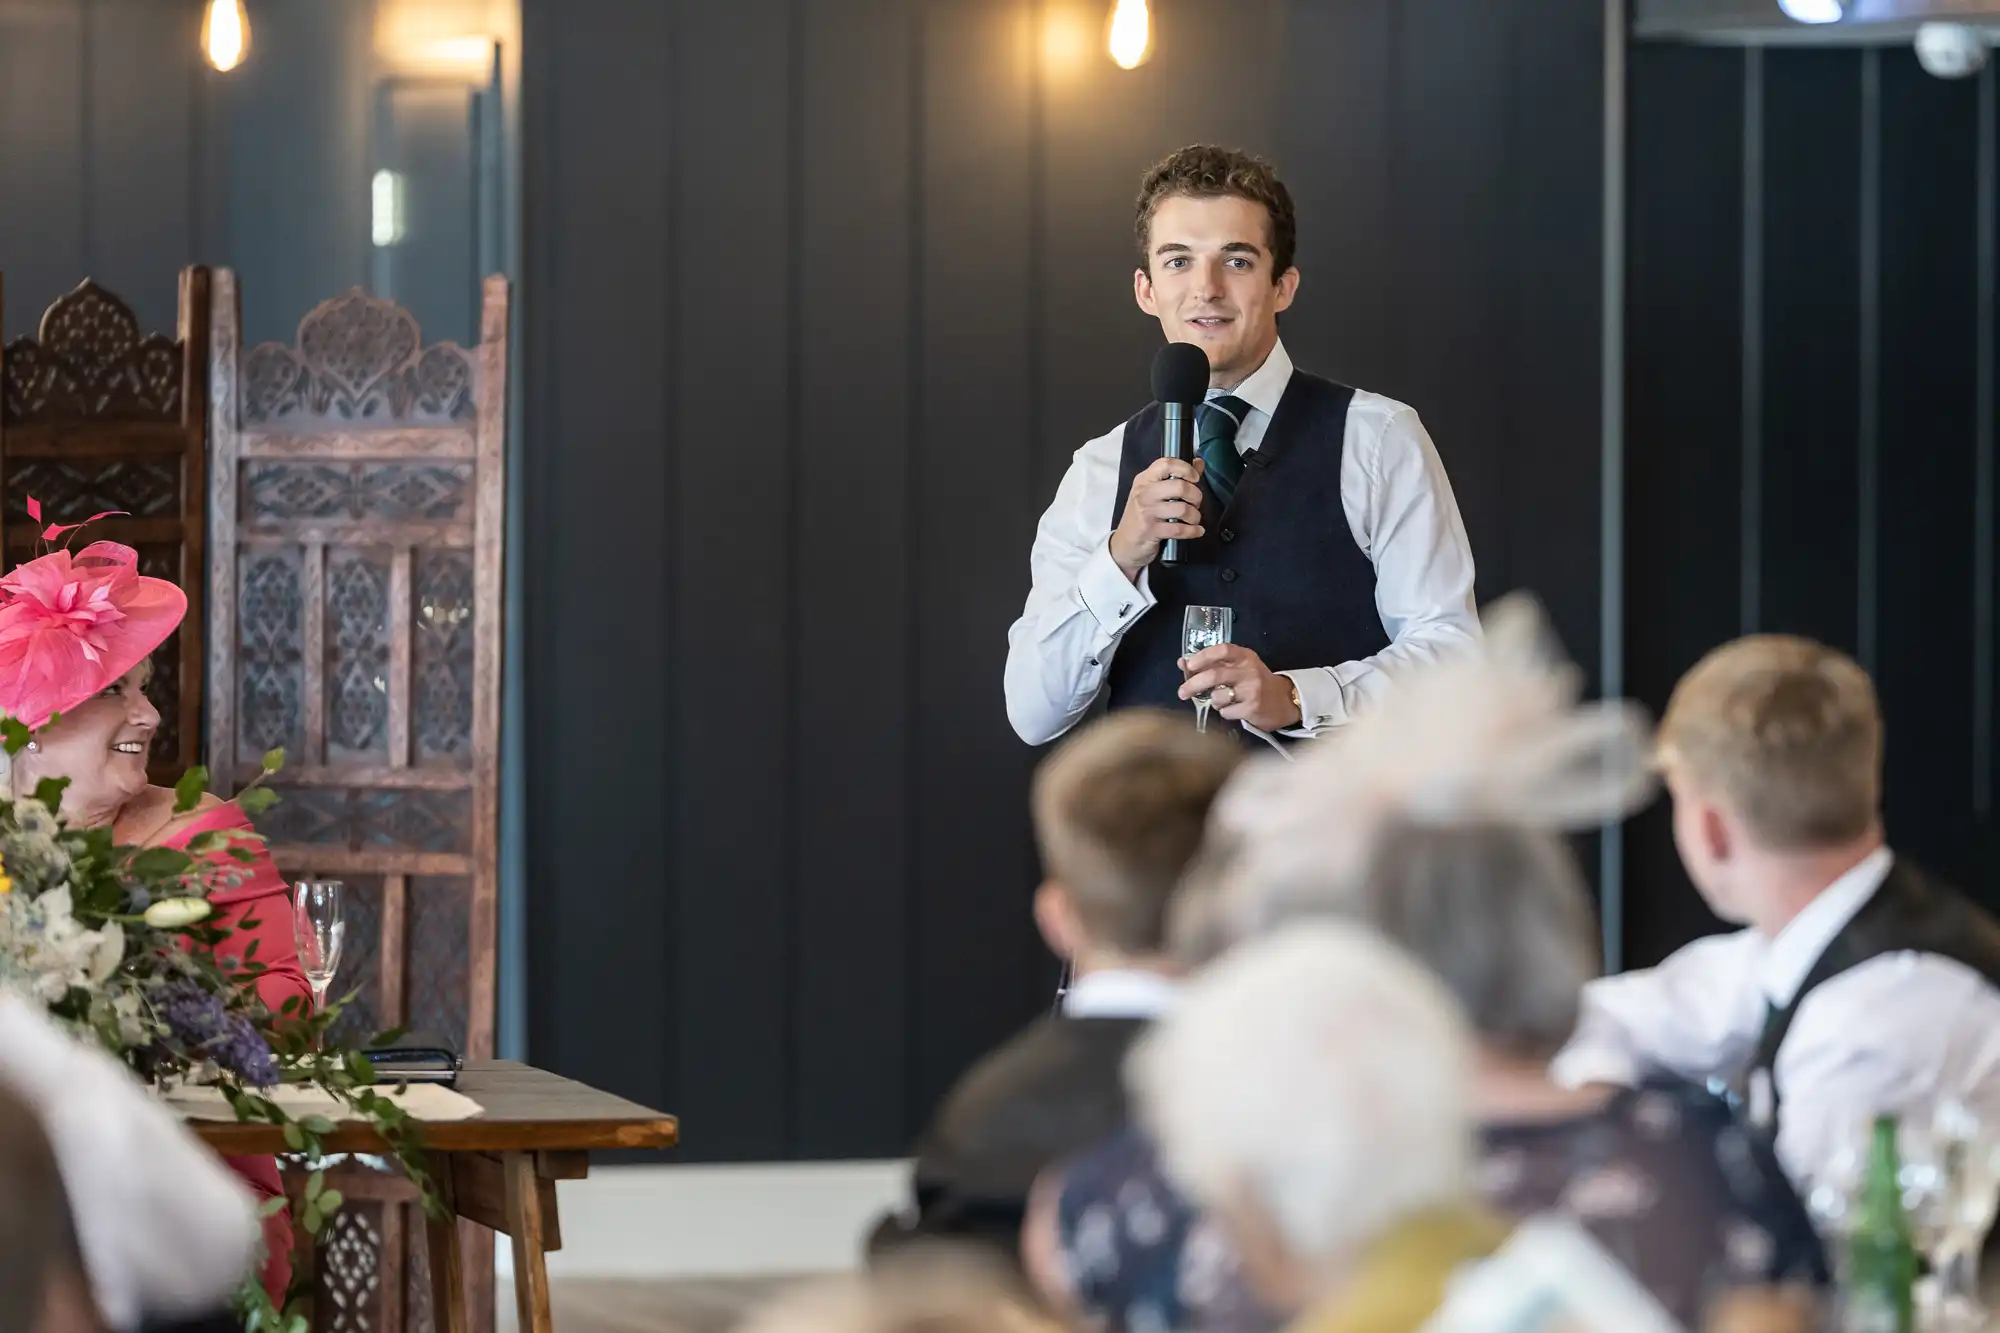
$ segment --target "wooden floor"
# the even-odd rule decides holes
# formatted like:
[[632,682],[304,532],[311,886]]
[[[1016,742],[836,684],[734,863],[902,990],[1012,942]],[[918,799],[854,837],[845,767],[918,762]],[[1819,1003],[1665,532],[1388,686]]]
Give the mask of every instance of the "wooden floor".
[[[557,1333],[728,1333],[748,1313],[792,1281],[781,1277],[742,1278],[636,1280],[632,1279],[559,1279],[551,1281],[551,1304]],[[517,1333],[512,1284],[501,1281],[496,1305],[498,1333]]]

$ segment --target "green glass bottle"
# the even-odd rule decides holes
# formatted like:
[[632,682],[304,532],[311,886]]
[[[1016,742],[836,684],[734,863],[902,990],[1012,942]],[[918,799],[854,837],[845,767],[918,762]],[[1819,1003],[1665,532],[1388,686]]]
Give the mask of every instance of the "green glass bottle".
[[1883,1114],[1875,1119],[1867,1170],[1848,1240],[1844,1326],[1851,1333],[1914,1333],[1913,1287],[1918,1273],[1918,1261],[1909,1220],[1903,1205],[1896,1117]]

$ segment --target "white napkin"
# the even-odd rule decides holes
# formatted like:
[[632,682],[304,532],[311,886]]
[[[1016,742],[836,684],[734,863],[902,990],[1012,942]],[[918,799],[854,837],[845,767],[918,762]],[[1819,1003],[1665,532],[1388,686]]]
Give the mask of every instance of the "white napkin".
[[[449,1088],[432,1084],[414,1084],[397,1087],[376,1084],[375,1091],[391,1100],[419,1122],[443,1122],[464,1120],[483,1114],[483,1108],[473,1100]],[[238,1117],[218,1088],[207,1086],[176,1086],[162,1095],[165,1102],[185,1119],[232,1122]],[[295,1119],[317,1114],[337,1122],[350,1117],[345,1105],[330,1094],[315,1088],[286,1084],[264,1094]]]

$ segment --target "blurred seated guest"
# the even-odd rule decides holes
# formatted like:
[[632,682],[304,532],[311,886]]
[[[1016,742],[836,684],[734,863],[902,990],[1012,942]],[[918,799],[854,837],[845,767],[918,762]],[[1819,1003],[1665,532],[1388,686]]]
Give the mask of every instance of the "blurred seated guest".
[[1118,1333],[1171,1329],[1203,1333],[1270,1333],[1285,1323],[1284,1317],[1260,1305],[1242,1276],[1239,1258],[1219,1226],[1167,1179],[1149,1135],[1130,1126],[1102,1144],[1044,1172],[1034,1185],[1022,1234],[1023,1267],[1046,1303],[1075,1327]]
[[1471,1098],[1475,1053],[1457,1004],[1424,968],[1370,930],[1336,922],[1302,923],[1241,946],[1188,983],[1180,1002],[1134,1050],[1129,1067],[1138,1118],[1157,1141],[1168,1176],[1215,1219],[1241,1259],[1243,1273],[1261,1303],[1290,1317],[1299,1333],[1414,1333],[1431,1317],[1456,1269],[1495,1250],[1507,1227],[1478,1203]]
[[[1490,1205],[1516,1218],[1552,1210],[1573,1216],[1679,1320],[1694,1327],[1713,1288],[1784,1280],[1825,1281],[1824,1257],[1804,1210],[1769,1151],[1702,1090],[1672,1083],[1634,1091],[1556,1086],[1547,1065],[1576,1029],[1580,990],[1597,972],[1596,932],[1586,887],[1569,849],[1544,827],[1613,818],[1646,793],[1644,724],[1624,709],[1577,708],[1534,616],[1504,605],[1493,613],[1483,658],[1413,678],[1377,717],[1356,722],[1339,766],[1320,760],[1244,774],[1218,801],[1217,824],[1175,907],[1176,946],[1193,962],[1296,919],[1331,915],[1372,925],[1432,968],[1468,1013],[1479,1048],[1473,1100],[1482,1128],[1482,1188]],[[1241,1333],[1271,1326],[1231,1278],[1228,1250],[1161,1178],[1145,1142],[1129,1137],[1073,1161],[1039,1198],[1035,1223],[1051,1227],[1055,1283],[1080,1308],[1116,1328],[1135,1328],[1162,1315],[1167,1325]],[[1454,709],[1467,705],[1505,725],[1430,742],[1431,754],[1391,744],[1398,732],[1420,745],[1427,716],[1459,725]]]
[[[95,542],[76,554],[62,548],[17,567],[0,580],[0,714],[19,720],[35,733],[25,749],[11,760],[10,791],[16,799],[32,794],[43,779],[67,779],[61,811],[71,826],[111,828],[119,845],[184,849],[202,833],[249,833],[250,821],[239,806],[206,795],[194,811],[180,812],[174,790],[148,784],[148,754],[161,717],[144,693],[152,653],[175,633],[186,611],[186,597],[174,584],[138,574],[136,552],[118,543]],[[248,864],[219,851],[210,853],[218,883],[207,896],[217,910],[211,924],[231,937],[217,952],[240,961],[255,940],[262,971],[251,984],[272,1014],[309,1012],[312,993],[302,971],[285,901],[288,889],[260,841],[247,840]],[[289,1216],[281,1211],[264,1220],[265,1287],[279,1303],[289,1281],[292,1232]],[[230,1163],[265,1201],[284,1197],[274,1157],[230,1158]]]
[[1548,1065],[1575,1031],[1581,990],[1597,974],[1595,932],[1586,886],[1569,849],[1552,835],[1491,825],[1457,829],[1409,828],[1382,841],[1371,875],[1354,888],[1349,909],[1413,951],[1435,971],[1471,1013],[1481,1047],[1476,1097],[1482,1126],[1484,1191],[1491,1204],[1516,1217],[1556,1211],[1576,1219],[1686,1327],[1699,1327],[1710,1299],[1720,1290],[1795,1281],[1822,1285],[1827,1279],[1824,1254],[1807,1213],[1767,1144],[1706,1090],[1677,1080],[1655,1080],[1627,1090],[1599,1084],[1567,1089],[1553,1082]]
[[[142,1085],[111,1057],[62,1033],[36,1005],[0,990],[0,1085],[34,1109],[54,1150],[97,1311],[113,1329],[133,1330],[145,1319],[172,1321],[220,1311],[252,1263],[259,1228],[251,1193]],[[0,1216],[5,1214],[7,1186],[0,1181]]]
[[16,1094],[0,1083],[0,1333],[98,1333],[105,1326],[92,1297],[54,1153],[34,1111]]
[[[1281,916],[1264,924],[1327,914],[1364,921],[1411,951],[1445,983],[1471,1018],[1479,1049],[1472,1096],[1481,1127],[1481,1189],[1490,1206],[1514,1218],[1555,1211],[1575,1219],[1685,1326],[1696,1328],[1717,1291],[1784,1281],[1824,1284],[1825,1258],[1808,1216],[1767,1145],[1705,1089],[1658,1080],[1636,1089],[1559,1087],[1547,1064],[1574,1031],[1581,987],[1596,974],[1594,929],[1583,879],[1566,847],[1550,835],[1486,824],[1463,829],[1407,827],[1382,835],[1368,876],[1328,887],[1318,903],[1295,882]],[[1165,1186],[1143,1140],[1129,1136],[1071,1162],[1052,1203],[1063,1272],[1072,1273],[1073,1303],[1124,1329],[1138,1326],[1129,1311],[1151,1298],[1177,1327],[1191,1305],[1196,1326],[1213,1330],[1252,1330],[1269,1325],[1230,1280],[1231,1258],[1194,1212]],[[1159,1215],[1148,1245],[1136,1243],[1127,1220],[1136,1207]]]
[[1029,1187],[1048,1163],[1103,1138],[1127,1120],[1121,1066],[1131,1041],[1168,1006],[1177,985],[1163,947],[1166,912],[1178,878],[1199,844],[1211,802],[1240,760],[1241,746],[1216,734],[1199,734],[1185,717],[1152,710],[1132,710],[1094,722],[1043,762],[1033,787],[1033,816],[1046,873],[1033,910],[1048,947],[1070,964],[1072,978],[1057,1014],[1040,1018],[970,1069],[950,1091],[916,1148],[913,1210],[878,1227],[870,1249],[878,1254],[914,1238],[975,1240],[1015,1256]]
[[1753,1122],[1774,1135],[1778,1154],[1801,1187],[1823,1174],[1848,1136],[1875,1113],[1888,1110],[1927,1125],[1940,1104],[1952,1100],[2000,1126],[2000,922],[1886,846],[1881,817],[1883,726],[1872,684],[1858,664],[1833,649],[1799,638],[1759,635],[1721,647],[1695,666],[1675,689],[1660,729],[1657,754],[1673,799],[1675,841],[1690,878],[1715,914],[1745,929],[1691,943],[1658,966],[1594,982],[1586,991],[1582,1024],[1555,1067],[1563,1081],[1636,1083],[1655,1072],[1733,1084]]

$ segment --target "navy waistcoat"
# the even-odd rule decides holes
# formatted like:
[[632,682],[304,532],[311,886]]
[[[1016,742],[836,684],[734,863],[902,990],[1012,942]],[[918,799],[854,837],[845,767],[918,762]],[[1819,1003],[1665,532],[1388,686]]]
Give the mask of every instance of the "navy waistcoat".
[[[1374,655],[1390,643],[1376,608],[1373,564],[1355,543],[1339,493],[1346,421],[1354,390],[1295,370],[1257,449],[1246,454],[1244,472],[1228,508],[1219,511],[1204,487],[1203,538],[1181,542],[1181,564],[1151,566],[1148,583],[1157,603],[1123,636],[1108,674],[1108,707],[1189,707],[1177,698],[1184,609],[1191,605],[1229,606],[1234,610],[1234,641],[1252,649],[1273,671],[1334,665]],[[1156,402],[1129,419],[1124,432],[1119,482],[1110,519],[1114,527],[1122,516],[1134,478],[1161,455],[1161,408]]]

